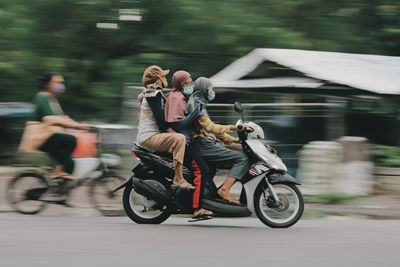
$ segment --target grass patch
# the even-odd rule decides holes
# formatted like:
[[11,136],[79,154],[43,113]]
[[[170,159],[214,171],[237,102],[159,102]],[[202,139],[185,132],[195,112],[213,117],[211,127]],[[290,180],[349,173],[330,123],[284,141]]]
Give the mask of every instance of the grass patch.
[[315,203],[334,204],[340,204],[357,198],[357,196],[350,195],[346,194],[330,193],[322,193],[324,194],[310,195],[304,195],[305,202],[310,203]]

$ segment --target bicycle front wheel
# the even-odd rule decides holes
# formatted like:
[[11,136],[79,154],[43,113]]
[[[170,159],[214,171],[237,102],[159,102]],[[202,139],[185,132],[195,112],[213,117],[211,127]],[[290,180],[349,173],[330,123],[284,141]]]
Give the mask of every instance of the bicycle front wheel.
[[106,174],[94,180],[89,189],[89,196],[90,200],[93,205],[99,212],[105,216],[118,216],[125,215],[122,202],[123,189],[113,193],[113,190],[123,183],[125,179],[117,175],[113,174]]

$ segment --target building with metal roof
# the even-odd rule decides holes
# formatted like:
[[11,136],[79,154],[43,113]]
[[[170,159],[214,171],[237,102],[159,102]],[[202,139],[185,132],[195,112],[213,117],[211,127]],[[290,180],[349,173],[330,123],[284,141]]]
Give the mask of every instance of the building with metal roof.
[[[250,108],[249,113],[254,115],[254,120],[261,120],[266,121],[264,129],[272,134],[276,132],[275,136],[278,141],[290,143],[302,143],[314,140],[332,140],[344,135],[362,136],[367,137],[372,143],[392,145],[400,145],[400,57],[302,50],[258,48],[238,59],[211,77],[217,92],[216,102],[231,103],[236,100],[246,103],[253,103],[268,104],[262,113],[256,108]],[[276,127],[283,122],[294,126],[289,130]],[[294,106],[300,103],[305,107]],[[317,110],[314,105],[320,106]],[[319,134],[313,135],[318,130]]]
[[303,90],[310,91],[314,89],[321,93],[345,95],[354,93],[388,95],[400,95],[400,57],[329,52],[286,49],[274,49],[260,48],[254,50],[245,56],[235,61],[211,77],[216,87],[226,89],[243,88],[264,89],[273,91],[279,89],[284,92],[295,92]]

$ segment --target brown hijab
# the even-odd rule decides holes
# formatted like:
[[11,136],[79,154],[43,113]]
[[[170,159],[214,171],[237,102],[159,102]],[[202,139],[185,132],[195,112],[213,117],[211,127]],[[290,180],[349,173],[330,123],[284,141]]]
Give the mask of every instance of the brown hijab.
[[157,89],[161,89],[167,87],[168,83],[165,77],[169,72],[169,70],[164,70],[160,68],[160,67],[156,65],[153,65],[145,69],[142,80],[144,87],[148,88]]

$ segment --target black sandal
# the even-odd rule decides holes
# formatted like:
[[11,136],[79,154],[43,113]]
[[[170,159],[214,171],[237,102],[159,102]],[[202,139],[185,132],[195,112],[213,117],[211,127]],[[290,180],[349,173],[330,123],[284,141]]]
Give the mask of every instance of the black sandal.
[[206,220],[209,220],[213,218],[214,214],[213,212],[207,210],[203,210],[199,212],[200,213],[195,216],[192,216],[192,219],[188,221],[190,222],[194,222]]
[[205,215],[206,216],[202,215],[204,216],[193,216],[192,219],[191,219],[187,222],[195,222],[207,220],[213,219],[213,216]]

